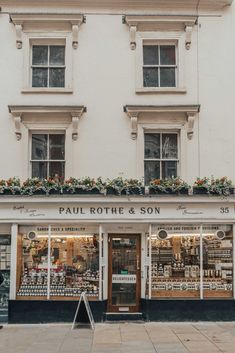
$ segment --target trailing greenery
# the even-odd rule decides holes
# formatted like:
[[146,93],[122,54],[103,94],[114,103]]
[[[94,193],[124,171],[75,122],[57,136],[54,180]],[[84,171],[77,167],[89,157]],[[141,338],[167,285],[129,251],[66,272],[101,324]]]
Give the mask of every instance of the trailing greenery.
[[149,188],[150,190],[154,190],[157,193],[161,192],[162,193],[179,193],[183,191],[188,191],[190,187],[187,183],[178,177],[174,177],[176,178],[157,179],[152,180],[150,183]]
[[56,176],[56,177],[47,179],[29,178],[25,181],[21,182],[19,178],[15,177],[4,180],[5,179],[0,180],[0,195],[33,195],[42,194],[46,195],[55,194],[90,194],[113,195],[121,196],[122,195],[137,195],[152,194],[189,194],[196,193],[212,195],[228,196],[234,192],[234,186],[231,180],[226,177],[218,178],[211,177],[197,178],[191,186],[187,183],[178,177],[165,179],[154,179],[150,181],[149,185],[144,186],[143,180],[133,179],[126,179],[119,177],[112,179],[108,179],[104,180],[100,177],[95,179],[89,177],[77,178],[71,177],[65,180],[62,179]]

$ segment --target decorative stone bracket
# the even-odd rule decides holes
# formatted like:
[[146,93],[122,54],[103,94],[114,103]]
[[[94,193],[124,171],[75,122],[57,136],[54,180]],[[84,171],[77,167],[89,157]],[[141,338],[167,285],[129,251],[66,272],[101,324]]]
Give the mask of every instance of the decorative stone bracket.
[[139,31],[143,32],[146,31],[170,31],[168,30],[177,31],[185,31],[185,46],[188,51],[191,46],[191,40],[193,28],[197,20],[197,16],[169,16],[161,15],[163,16],[157,15],[146,15],[140,16],[132,15],[128,15],[123,17],[123,23],[129,25],[130,31],[130,48],[135,51],[136,45],[136,33]]
[[15,25],[16,33],[16,45],[17,49],[21,49],[23,44],[22,37],[22,33],[25,31],[29,32],[30,31],[34,31],[35,27],[40,24],[40,28],[44,31],[46,30],[51,31],[54,23],[56,30],[65,31],[71,30],[72,34],[72,45],[75,50],[78,46],[78,38],[79,28],[82,23],[85,23],[86,17],[80,14],[71,15],[73,14],[32,14],[28,13],[26,14],[10,14],[10,21]]
[[[131,137],[134,141],[137,138],[139,118],[142,117],[146,120],[149,114],[155,113],[156,115],[155,122],[158,120],[159,116],[164,116],[165,113],[172,113],[172,117],[174,118],[174,113],[181,113],[184,122],[186,116],[187,128],[187,133],[188,139],[192,139],[194,131],[194,124],[196,115],[200,112],[200,105],[180,105],[172,106],[168,105],[164,106],[136,106],[130,105],[124,107],[124,110],[127,114],[131,120]],[[151,122],[154,121],[151,118]]]
[[41,117],[49,114],[57,119],[58,125],[60,125],[62,119],[68,120],[68,123],[72,124],[72,139],[75,141],[78,137],[78,124],[81,117],[83,113],[87,111],[85,106],[80,106],[8,106],[10,112],[14,120],[16,138],[18,141],[21,140],[22,135],[21,128],[21,124],[24,123],[27,118],[31,120],[31,124],[37,124],[40,120]]

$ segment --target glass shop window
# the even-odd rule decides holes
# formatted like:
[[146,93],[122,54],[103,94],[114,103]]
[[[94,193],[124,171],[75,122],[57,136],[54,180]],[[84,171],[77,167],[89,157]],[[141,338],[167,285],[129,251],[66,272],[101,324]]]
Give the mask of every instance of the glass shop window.
[[233,294],[233,244],[232,227],[228,225],[214,226],[215,230],[211,231],[212,228],[213,230],[213,226],[206,226],[209,227],[208,231],[205,229],[203,232],[203,294],[204,298],[232,298]]
[[18,235],[18,243],[17,266],[18,271],[17,274],[17,297],[33,297],[32,299],[36,297],[44,297],[46,300],[47,292],[48,270],[48,237],[38,238],[32,240],[26,235]]
[[151,269],[152,277],[151,288],[152,298],[157,297],[172,298],[170,297],[197,298],[200,296],[200,239],[199,235],[181,234],[169,234],[166,239],[161,239],[159,235],[151,236]]
[[92,236],[70,237],[53,237],[51,241],[51,272],[50,293],[51,299],[58,297],[77,297],[84,291],[91,297],[97,297],[99,292],[99,246],[97,234]]
[[[26,297],[29,299],[35,299],[35,297],[43,297],[46,299],[48,295],[52,299],[60,299],[63,297],[78,297],[84,291],[91,297],[97,297],[99,292],[99,244],[97,235],[71,236],[61,236],[51,235],[51,247],[48,251],[48,235],[38,235],[32,240],[28,239],[28,235],[18,235],[18,247],[17,266],[18,270],[17,277],[17,297]],[[48,294],[48,278],[50,278],[50,290]],[[48,254],[50,257],[50,265],[48,270]]]

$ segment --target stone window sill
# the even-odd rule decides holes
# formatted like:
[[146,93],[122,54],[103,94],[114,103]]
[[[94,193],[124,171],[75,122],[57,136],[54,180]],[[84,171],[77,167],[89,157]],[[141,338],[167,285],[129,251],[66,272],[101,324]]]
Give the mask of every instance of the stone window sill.
[[69,94],[73,93],[73,89],[67,88],[26,88],[21,90],[21,93],[52,93],[52,94],[56,93]]
[[165,88],[154,88],[150,87],[148,88],[142,87],[144,88],[137,88],[136,91],[137,94],[144,93],[155,94],[183,94],[187,93],[187,90],[184,88]]

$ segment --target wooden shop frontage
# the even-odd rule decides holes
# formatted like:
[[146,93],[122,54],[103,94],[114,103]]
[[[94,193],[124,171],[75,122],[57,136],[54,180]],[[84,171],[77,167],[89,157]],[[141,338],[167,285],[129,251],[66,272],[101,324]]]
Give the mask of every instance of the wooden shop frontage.
[[[168,196],[162,197],[61,197],[57,196],[43,197],[38,196],[26,197],[2,197],[0,205],[0,231],[1,255],[0,270],[3,274],[4,280],[0,287],[5,288],[4,305],[7,310],[9,288],[8,323],[72,322],[78,301],[82,292],[86,292],[95,321],[140,318],[146,320],[235,320],[234,259],[234,233],[235,215],[234,206],[235,200],[233,196],[226,198],[202,196]],[[8,270],[8,281],[6,274]]]

